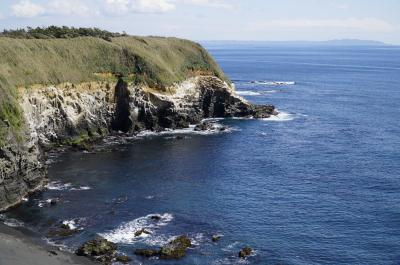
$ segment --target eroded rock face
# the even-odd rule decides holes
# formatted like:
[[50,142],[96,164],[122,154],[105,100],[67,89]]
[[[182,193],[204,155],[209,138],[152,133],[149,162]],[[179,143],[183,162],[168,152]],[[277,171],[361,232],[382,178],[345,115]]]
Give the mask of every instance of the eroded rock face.
[[47,181],[45,167],[41,160],[41,154],[37,145],[33,142],[29,141],[24,145],[17,143],[10,134],[6,146],[0,149],[0,212],[21,202],[22,198],[26,196],[30,193],[41,188]]
[[121,78],[116,82],[92,82],[76,85],[67,83],[55,86],[41,87],[34,87],[20,90],[20,102],[26,121],[26,141],[19,145],[14,141],[10,139],[9,144],[0,150],[0,210],[4,209],[17,203],[30,192],[41,187],[46,181],[41,151],[61,144],[73,146],[80,150],[89,150],[91,142],[104,136],[113,131],[120,131],[130,134],[146,129],[156,131],[167,129],[187,128],[191,124],[198,124],[204,118],[229,117],[246,117],[267,118],[274,113],[274,106],[254,106],[236,94],[233,88],[218,78],[210,76],[197,76],[163,90],[155,89],[144,86],[127,85]]

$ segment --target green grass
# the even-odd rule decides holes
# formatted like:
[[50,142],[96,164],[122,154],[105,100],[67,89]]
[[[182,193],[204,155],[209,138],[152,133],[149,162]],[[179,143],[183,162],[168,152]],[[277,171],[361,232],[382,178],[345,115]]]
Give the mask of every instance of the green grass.
[[[0,146],[4,145],[5,137],[10,129],[16,136],[23,126],[21,111],[17,103],[16,87],[28,87],[34,84],[41,84],[46,85],[67,82],[75,83],[102,80],[96,73],[118,73],[124,75],[130,82],[146,84],[153,88],[162,90],[174,83],[182,81],[195,74],[202,74],[213,75],[229,82],[212,57],[199,44],[186,40],[174,38],[150,37],[124,37],[112,38],[110,42],[100,38],[86,37],[80,37],[68,39],[16,39],[0,37]],[[6,127],[4,120],[8,120],[12,129]]]

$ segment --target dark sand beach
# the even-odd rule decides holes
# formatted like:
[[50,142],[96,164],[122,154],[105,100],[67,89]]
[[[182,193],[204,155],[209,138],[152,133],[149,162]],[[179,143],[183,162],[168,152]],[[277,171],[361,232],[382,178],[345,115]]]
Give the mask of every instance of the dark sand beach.
[[50,246],[33,237],[29,237],[25,233],[0,223],[0,265],[62,265],[78,265],[84,264],[86,265],[95,264],[88,259],[76,256],[74,254],[58,250],[56,247]]

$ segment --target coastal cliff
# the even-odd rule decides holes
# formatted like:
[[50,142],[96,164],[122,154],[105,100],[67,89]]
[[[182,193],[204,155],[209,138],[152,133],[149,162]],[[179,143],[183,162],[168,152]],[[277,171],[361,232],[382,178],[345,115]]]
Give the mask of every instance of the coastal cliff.
[[144,130],[161,131],[167,129],[187,128],[191,124],[199,124],[203,118],[228,117],[245,117],[266,118],[274,113],[274,106],[254,106],[235,94],[234,88],[208,53],[199,45],[189,41],[172,38],[154,38],[120,37],[109,41],[93,38],[80,38],[65,40],[15,40],[6,38],[0,39],[0,47],[4,47],[0,61],[0,148],[0,210],[4,210],[20,202],[24,196],[42,187],[46,182],[46,170],[43,160],[43,153],[47,150],[63,145],[74,146],[85,150],[89,143],[115,132],[122,132],[129,135]]

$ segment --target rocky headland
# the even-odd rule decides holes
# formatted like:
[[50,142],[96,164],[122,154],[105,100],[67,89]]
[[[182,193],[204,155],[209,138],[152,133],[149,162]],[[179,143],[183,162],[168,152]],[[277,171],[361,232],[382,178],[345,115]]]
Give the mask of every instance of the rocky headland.
[[[101,38],[85,37],[69,39],[22,39],[0,37],[0,212],[20,203],[24,197],[44,187],[47,182],[45,158],[47,152],[65,145],[80,150],[90,150],[97,141],[109,135],[134,135],[145,130],[160,132],[166,130],[187,128],[191,125],[197,125],[195,130],[207,130],[210,125],[202,121],[207,118],[227,118],[232,117],[255,118],[266,118],[276,114],[275,107],[267,105],[261,106],[251,104],[236,94],[234,86],[224,74],[209,54],[199,44],[174,38],[140,37],[119,36],[105,39]],[[165,253],[156,254],[167,257]]]

